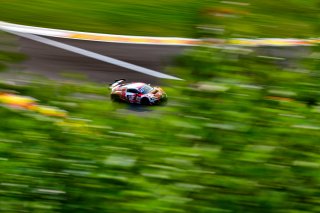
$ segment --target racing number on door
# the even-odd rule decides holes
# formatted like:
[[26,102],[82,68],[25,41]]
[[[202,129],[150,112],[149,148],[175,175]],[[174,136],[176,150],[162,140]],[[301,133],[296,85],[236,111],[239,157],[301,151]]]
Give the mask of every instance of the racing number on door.
[[131,103],[136,103],[137,101],[138,91],[134,89],[128,89],[126,95],[127,101]]
[[130,94],[132,95],[127,95],[127,98],[130,103],[134,103],[135,99],[135,94]]

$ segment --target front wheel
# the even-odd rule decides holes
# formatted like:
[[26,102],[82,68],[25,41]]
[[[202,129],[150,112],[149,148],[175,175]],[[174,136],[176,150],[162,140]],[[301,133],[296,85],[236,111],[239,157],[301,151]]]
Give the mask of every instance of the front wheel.
[[160,102],[160,105],[166,105],[168,101],[168,98],[167,97],[163,98]]
[[146,105],[150,105],[150,102],[148,98],[143,98],[141,101],[141,105],[148,106]]

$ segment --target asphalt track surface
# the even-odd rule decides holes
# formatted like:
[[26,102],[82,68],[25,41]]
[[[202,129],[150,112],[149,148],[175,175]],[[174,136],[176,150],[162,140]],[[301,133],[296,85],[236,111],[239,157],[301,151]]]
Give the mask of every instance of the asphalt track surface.
[[[28,60],[24,61],[21,65],[22,70],[28,72],[41,75],[56,80],[64,79],[67,73],[73,73],[82,76],[90,81],[101,83],[109,83],[117,79],[125,78],[129,81],[138,81],[161,85],[162,81],[161,79],[124,68],[74,53],[68,51],[14,35],[9,35],[18,39],[17,43],[19,51],[28,56]],[[92,41],[76,40],[56,38],[48,37],[49,39],[67,44],[97,53],[157,71],[165,73],[167,68],[172,62],[175,56],[180,54],[189,47],[181,46],[172,46],[129,44],[112,43]],[[279,62],[286,66],[294,66],[299,59],[308,53],[308,48],[304,47],[258,47],[258,54],[263,55],[285,58]],[[182,78],[184,76],[176,76]]]
[[[0,34],[0,50],[8,46],[3,44],[14,41],[12,47],[14,47],[13,51],[18,51],[28,56],[28,59],[21,63],[10,72],[4,72],[0,74],[0,79],[7,78],[12,81],[19,78],[23,81],[28,77],[35,75],[44,76],[48,78],[60,81],[70,80],[70,76],[66,78],[66,73],[72,73],[83,76],[87,80],[99,83],[110,83],[117,79],[124,78],[130,81],[138,81],[150,83],[154,85],[163,85],[162,79],[110,64],[94,59],[44,44],[28,39],[9,34]],[[171,65],[174,57],[191,47],[178,46],[142,45],[136,44],[125,44],[78,40],[50,38],[50,39],[77,47],[97,53],[157,71],[166,72],[167,67]],[[287,67],[289,66],[294,67],[298,66],[298,60],[309,54],[309,47],[261,47],[257,48],[258,54],[262,56],[269,56],[283,58],[283,60],[279,60],[280,65]],[[148,116],[152,109],[143,107],[128,105],[126,109],[120,109],[119,113],[138,113],[139,116],[144,115]],[[171,76],[175,73],[169,73]],[[182,78],[184,76],[176,76]]]
[[[140,73],[114,65],[103,62],[58,48],[20,37],[18,44],[20,48],[20,51],[28,56],[28,60],[22,63],[23,70],[46,76],[47,77],[58,80],[62,78],[65,73],[77,73],[87,77],[91,81],[99,83],[106,83],[111,82],[117,79],[125,78],[129,81],[138,81],[147,82],[153,84],[160,84],[161,80],[155,77]],[[177,46],[143,45],[112,43],[101,42],[52,38],[48,38],[57,41],[87,50],[127,62],[147,68],[161,72],[166,73],[166,69],[172,62],[173,58],[184,51],[187,47]]]

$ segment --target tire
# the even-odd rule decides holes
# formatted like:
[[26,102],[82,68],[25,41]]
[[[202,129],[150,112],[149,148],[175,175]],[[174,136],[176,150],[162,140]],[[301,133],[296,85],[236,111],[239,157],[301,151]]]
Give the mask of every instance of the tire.
[[150,102],[148,98],[143,98],[140,103],[142,103],[140,104],[146,106],[150,105]]
[[118,95],[112,94],[111,94],[110,98],[112,102],[119,102],[119,100],[120,100]]
[[166,98],[168,97],[164,98],[160,101],[160,105],[166,105],[168,102],[168,98]]

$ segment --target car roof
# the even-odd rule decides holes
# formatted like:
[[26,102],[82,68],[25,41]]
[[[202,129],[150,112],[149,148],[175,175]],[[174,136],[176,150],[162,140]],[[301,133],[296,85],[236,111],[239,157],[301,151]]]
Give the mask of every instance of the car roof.
[[140,89],[147,84],[139,82],[133,82],[135,83],[130,83],[126,85],[126,88],[131,89]]

